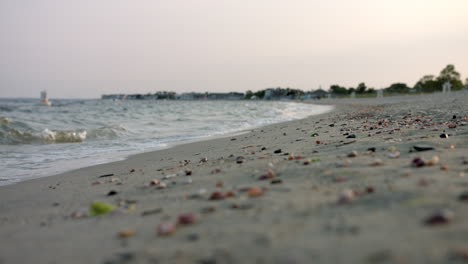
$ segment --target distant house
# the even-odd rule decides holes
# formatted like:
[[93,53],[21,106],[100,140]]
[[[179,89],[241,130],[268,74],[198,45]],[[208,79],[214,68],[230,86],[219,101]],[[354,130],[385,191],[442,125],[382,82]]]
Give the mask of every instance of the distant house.
[[330,94],[322,89],[320,89],[310,92],[308,92],[301,97],[303,99],[317,99],[329,97],[327,96]]
[[243,98],[245,94],[241,93],[231,92],[229,93],[209,93],[207,97],[208,99],[215,100],[239,100]]

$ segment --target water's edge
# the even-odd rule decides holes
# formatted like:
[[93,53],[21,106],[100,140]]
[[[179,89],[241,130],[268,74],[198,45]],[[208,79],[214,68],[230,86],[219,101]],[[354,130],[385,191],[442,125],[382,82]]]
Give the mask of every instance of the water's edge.
[[[336,106],[327,104],[315,104],[317,105],[322,105],[330,106],[330,110],[316,114],[312,114],[300,119],[296,119],[276,122],[274,123],[266,124],[237,131],[231,132],[227,132],[226,134],[205,136],[200,137],[187,140],[176,141],[167,143],[163,146],[147,149],[143,151],[128,152],[123,155],[117,155],[116,153],[108,154],[107,158],[94,164],[89,164],[82,167],[62,170],[58,171],[55,173],[45,176],[26,178],[16,181],[0,182],[0,187],[17,184],[54,176],[57,176],[80,170],[87,168],[99,166],[116,162],[121,162],[136,156],[166,150],[179,146],[194,143],[198,143],[218,139],[226,138],[246,134],[252,131],[252,130],[295,121],[303,120],[313,116],[323,115],[328,114],[336,110]],[[292,102],[290,103],[303,104],[314,104],[311,102]]]

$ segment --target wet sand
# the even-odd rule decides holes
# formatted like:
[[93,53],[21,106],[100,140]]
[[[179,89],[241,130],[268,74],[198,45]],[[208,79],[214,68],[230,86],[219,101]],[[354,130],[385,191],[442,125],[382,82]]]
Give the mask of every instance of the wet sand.
[[[0,187],[0,263],[459,263],[468,262],[468,194],[462,195],[468,188],[468,92],[458,92],[447,95],[425,95],[371,99],[323,100],[319,103],[337,105],[333,112],[295,121],[286,122],[255,129],[245,134],[176,146],[169,149],[132,156],[127,160],[85,168],[58,175]],[[90,204],[96,200],[115,206],[114,210],[98,216],[89,215]]]

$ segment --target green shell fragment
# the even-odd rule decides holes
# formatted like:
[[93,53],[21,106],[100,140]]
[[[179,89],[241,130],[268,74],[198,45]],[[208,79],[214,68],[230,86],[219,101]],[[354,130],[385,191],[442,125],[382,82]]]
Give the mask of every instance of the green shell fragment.
[[89,212],[91,216],[95,216],[105,214],[115,209],[115,206],[112,205],[107,203],[101,202],[94,202],[90,204]]

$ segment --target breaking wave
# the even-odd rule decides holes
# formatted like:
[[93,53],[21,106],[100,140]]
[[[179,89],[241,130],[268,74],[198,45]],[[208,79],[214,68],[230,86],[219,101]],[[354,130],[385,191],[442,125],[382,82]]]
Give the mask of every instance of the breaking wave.
[[122,159],[132,154],[156,150],[181,142],[198,140],[212,136],[220,136],[274,123],[301,118],[328,111],[333,107],[327,106],[284,102],[248,101],[133,101],[89,100],[53,100],[52,107],[41,106],[34,100],[14,99],[0,99],[0,181],[0,185],[8,184],[26,179],[51,175],[69,170]]

